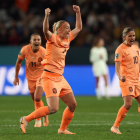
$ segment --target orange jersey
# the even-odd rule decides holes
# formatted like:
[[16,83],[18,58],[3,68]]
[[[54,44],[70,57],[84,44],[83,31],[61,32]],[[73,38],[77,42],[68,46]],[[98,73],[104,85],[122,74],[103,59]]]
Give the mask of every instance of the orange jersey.
[[44,59],[42,63],[45,67],[44,68],[52,72],[57,73],[61,75],[63,74],[65,63],[65,58],[67,51],[68,51],[70,42],[74,39],[73,34],[72,32],[69,33],[69,37],[68,39],[64,39],[61,41],[59,36],[58,36],[54,34],[52,34],[52,36],[48,41],[47,39],[46,48],[46,54]]
[[120,81],[120,86],[127,85],[137,85],[139,82],[139,50],[138,46],[134,45],[133,45],[130,47],[127,46],[123,43],[116,49],[115,54],[115,62],[117,61],[121,62],[120,68],[121,76],[125,75],[126,77],[126,82],[124,82]]
[[44,58],[45,54],[45,48],[44,48],[41,46],[40,46],[38,51],[35,53],[33,52],[30,44],[28,45],[23,47],[20,52],[18,56],[19,59],[23,60],[25,57],[26,65],[26,78],[29,80],[35,81],[39,78],[40,78],[44,69],[42,65],[41,66],[41,62]]

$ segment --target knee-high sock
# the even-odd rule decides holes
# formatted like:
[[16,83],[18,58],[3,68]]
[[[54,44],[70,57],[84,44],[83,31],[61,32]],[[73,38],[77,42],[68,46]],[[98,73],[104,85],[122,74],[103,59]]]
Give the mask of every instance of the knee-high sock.
[[27,116],[25,118],[26,121],[29,122],[34,119],[40,118],[50,114],[49,111],[48,106],[43,106],[45,107],[41,107],[36,110]]
[[66,108],[63,113],[61,124],[60,129],[62,131],[66,130],[68,125],[69,125],[74,115],[74,112],[69,111],[68,108]]
[[[41,99],[39,102],[34,101],[35,109],[35,110],[39,108],[44,106],[44,104]],[[41,118],[37,118],[36,120],[41,120]]]
[[138,107],[138,110],[140,116],[140,107]]
[[119,125],[126,115],[126,114],[128,110],[126,109],[122,106],[119,110],[114,124],[113,127],[119,127]]

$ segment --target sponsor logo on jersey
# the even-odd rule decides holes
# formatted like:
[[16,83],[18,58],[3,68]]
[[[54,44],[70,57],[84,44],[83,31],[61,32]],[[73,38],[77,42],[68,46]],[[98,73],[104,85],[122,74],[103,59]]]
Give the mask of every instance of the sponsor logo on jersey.
[[35,59],[35,57],[31,57],[34,59]]

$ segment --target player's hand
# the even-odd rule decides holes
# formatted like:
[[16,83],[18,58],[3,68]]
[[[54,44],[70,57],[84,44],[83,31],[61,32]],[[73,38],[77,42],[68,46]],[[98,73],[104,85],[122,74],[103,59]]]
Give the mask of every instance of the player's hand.
[[121,76],[120,79],[123,83],[124,82],[126,81],[126,77],[125,76]]
[[73,10],[77,13],[81,12],[80,11],[80,7],[76,5],[73,5]]
[[45,14],[48,18],[49,16],[51,11],[48,7],[46,10],[45,8]]
[[13,82],[13,84],[16,85],[14,86],[19,85],[19,78],[17,77],[16,76]]

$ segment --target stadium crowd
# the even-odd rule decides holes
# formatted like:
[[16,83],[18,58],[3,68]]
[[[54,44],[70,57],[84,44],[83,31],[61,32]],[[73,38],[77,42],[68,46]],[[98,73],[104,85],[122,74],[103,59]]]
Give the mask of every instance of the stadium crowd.
[[40,33],[42,37],[42,43],[44,47],[46,41],[43,34],[43,19],[45,14],[44,9],[48,7],[52,10],[50,17],[50,29],[52,32],[52,24],[56,21],[64,19],[70,23],[72,30],[75,25],[75,14],[73,10],[71,5],[75,4],[80,6],[81,10],[83,26],[82,30],[75,40],[71,43],[71,47],[75,46],[78,47],[92,47],[93,40],[96,36],[101,37],[105,40],[105,45],[108,50],[115,50],[122,40],[121,35],[122,31],[126,26],[130,26],[134,28],[136,33],[137,40],[140,40],[140,11],[139,7],[140,5],[140,1],[136,0],[78,0],[0,0],[0,46],[7,45],[18,45],[20,46],[28,43],[31,34],[35,32]]

